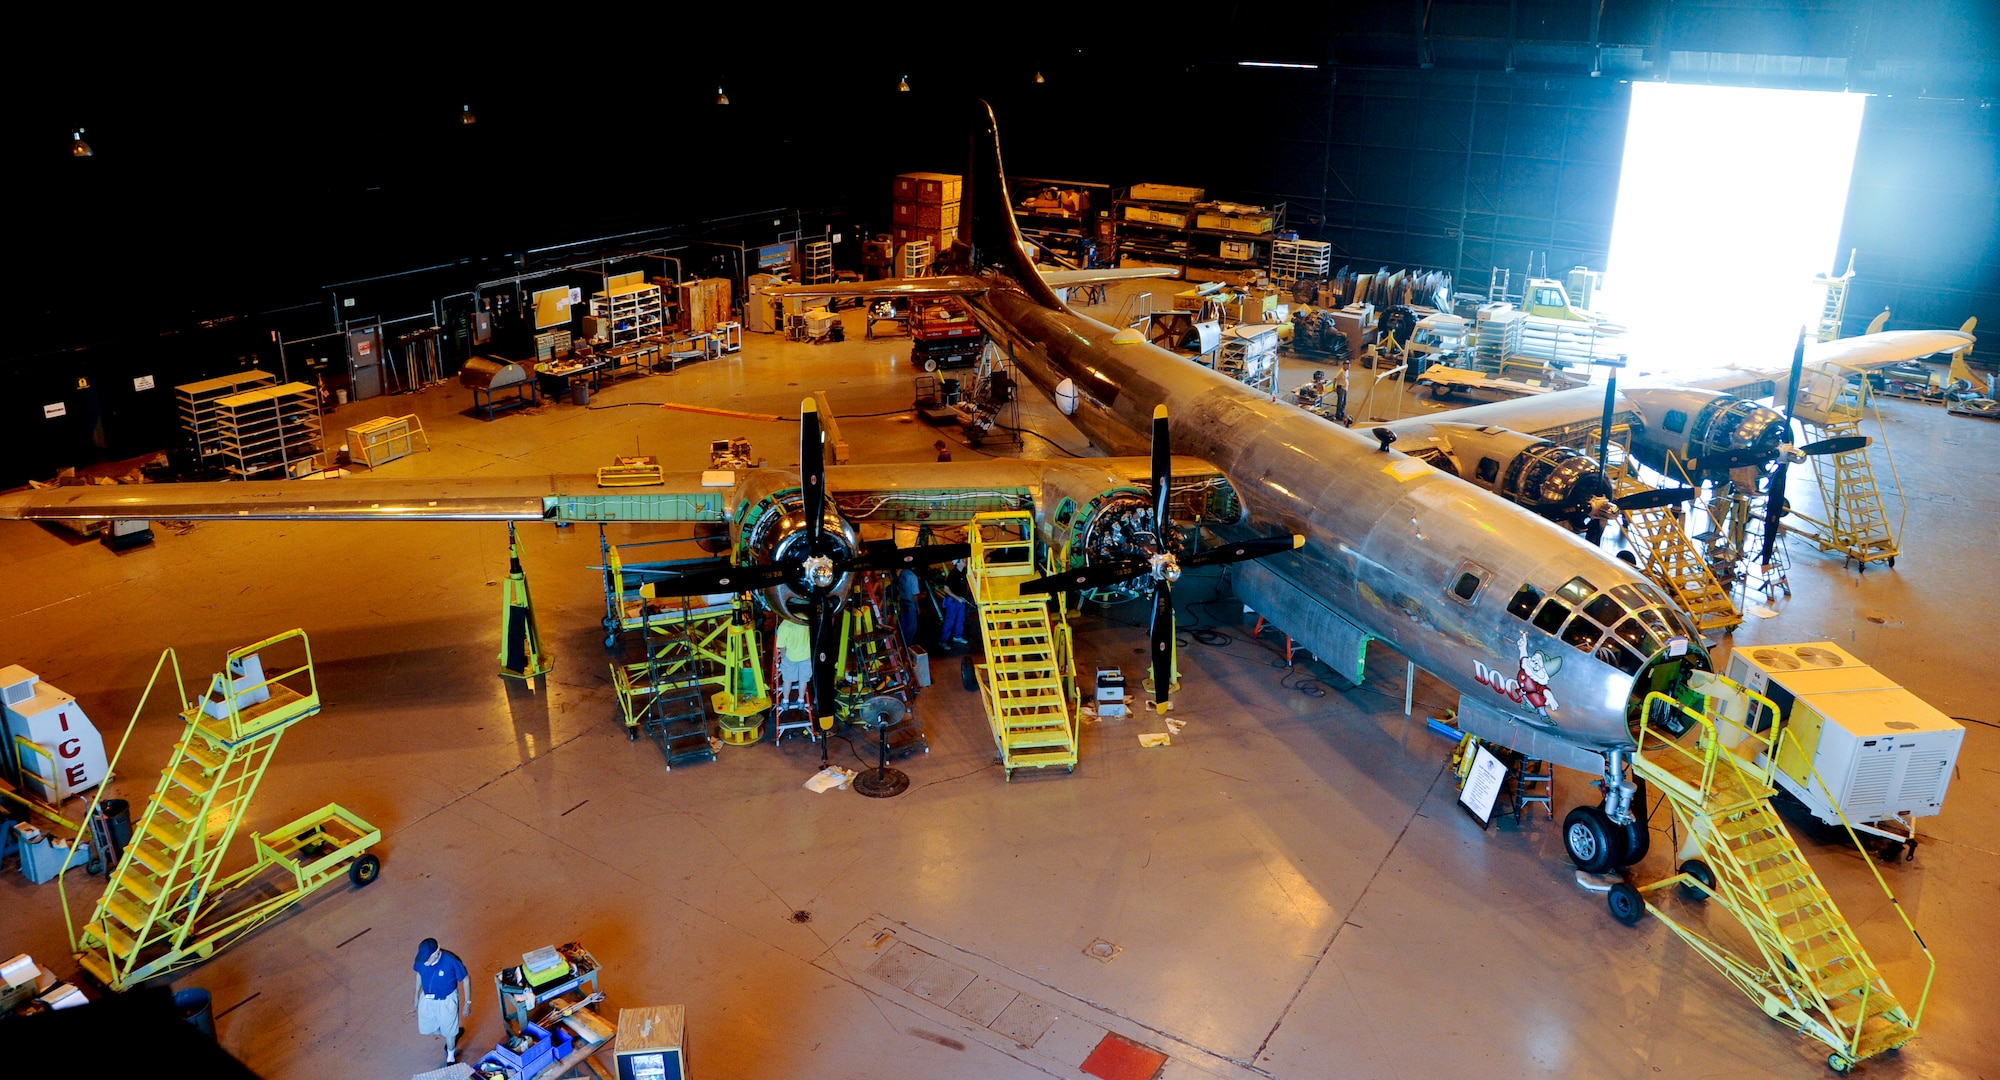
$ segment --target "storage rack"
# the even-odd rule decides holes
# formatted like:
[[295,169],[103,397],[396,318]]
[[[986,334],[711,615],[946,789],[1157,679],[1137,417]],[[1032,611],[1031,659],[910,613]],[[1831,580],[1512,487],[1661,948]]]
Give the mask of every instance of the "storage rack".
[[663,304],[660,287],[649,283],[628,284],[614,290],[592,294],[590,309],[593,316],[609,320],[608,343],[615,347],[662,336],[664,323]]
[[1270,260],[1271,277],[1278,283],[1288,283],[1302,278],[1327,279],[1331,271],[1331,243],[1318,241],[1278,239],[1273,242]]
[[909,278],[925,276],[933,263],[933,252],[929,241],[917,240],[902,245],[901,252],[902,259],[899,276]]
[[1013,213],[1023,235],[1084,269],[1111,263],[1112,253],[1099,227],[1113,192],[1109,185],[1028,177],[1008,177],[1009,189],[1017,200]]
[[255,389],[216,400],[218,454],[225,459],[225,470],[238,477],[247,478],[277,470],[290,477],[298,463],[311,463],[320,451],[323,438],[316,389],[304,383],[292,382]]
[[801,251],[802,284],[809,285],[831,283],[834,279],[832,244],[827,241],[820,240],[803,243]]
[[182,428],[189,436],[198,460],[214,455],[220,450],[220,436],[217,426],[217,402],[221,399],[252,389],[275,384],[278,377],[258,369],[250,369],[229,375],[176,386],[176,394]]
[[1277,232],[1284,227],[1286,206],[1282,202],[1263,207],[1271,228],[1253,232],[1235,228],[1201,227],[1199,218],[1209,217],[1228,222],[1242,219],[1221,213],[1208,203],[1178,202],[1128,197],[1112,200],[1116,248],[1121,266],[1179,266],[1190,280],[1207,280],[1202,270],[1235,271],[1254,270],[1269,262]]

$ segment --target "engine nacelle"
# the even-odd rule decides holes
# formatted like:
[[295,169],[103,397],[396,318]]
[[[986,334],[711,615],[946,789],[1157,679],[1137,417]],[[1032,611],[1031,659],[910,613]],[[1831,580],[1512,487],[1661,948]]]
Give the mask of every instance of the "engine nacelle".
[[1610,490],[1592,457],[1539,437],[1509,429],[1438,423],[1424,443],[1411,446],[1408,452],[1471,483],[1500,495],[1543,516],[1572,527],[1581,527],[1595,498],[1610,499]]
[[[1685,477],[1694,482],[1726,476],[1730,468],[1717,465],[1727,455],[1745,451],[1751,460],[1737,463],[1739,467],[1758,467],[1776,459],[1779,445],[1787,440],[1785,419],[1779,412],[1745,399],[1696,388],[1649,388],[1626,392],[1644,422],[1644,437],[1634,439],[1633,454],[1646,466],[1680,481],[1686,461],[1696,460],[1700,474]],[[1675,467],[1669,458],[1684,464]]]

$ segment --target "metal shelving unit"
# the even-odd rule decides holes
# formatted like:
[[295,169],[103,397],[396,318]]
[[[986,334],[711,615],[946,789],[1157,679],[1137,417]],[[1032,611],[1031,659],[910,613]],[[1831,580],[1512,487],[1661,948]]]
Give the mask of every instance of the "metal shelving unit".
[[295,382],[263,387],[216,400],[218,455],[224,458],[226,471],[242,479],[277,471],[291,477],[297,465],[313,463],[324,443],[316,388],[303,383]]
[[1269,266],[1273,280],[1282,284],[1305,278],[1324,280],[1331,276],[1331,243],[1306,240],[1279,240],[1273,241]]
[[608,321],[608,343],[613,347],[664,336],[663,304],[660,287],[649,283],[625,285],[609,292],[594,293],[591,299],[591,315]]
[[277,376],[257,369],[252,369],[175,387],[182,429],[189,435],[199,461],[219,452],[221,437],[218,430],[217,403],[224,398],[277,383]]
[[801,260],[802,284],[811,285],[831,283],[834,279],[832,243],[819,240],[804,243],[801,250]]

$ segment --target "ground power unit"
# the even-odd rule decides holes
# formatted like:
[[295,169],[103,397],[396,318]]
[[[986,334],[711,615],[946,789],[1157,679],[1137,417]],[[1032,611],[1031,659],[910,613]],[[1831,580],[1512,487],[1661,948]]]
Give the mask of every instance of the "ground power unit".
[[1915,819],[1940,813],[1963,739],[1964,727],[1830,641],[1797,644],[1749,646],[1732,652],[1727,671],[1729,678],[1770,698],[1779,708],[1785,731],[1773,779],[1825,823],[1836,823],[1842,815],[1858,830],[1905,844],[1904,854],[1914,853]]

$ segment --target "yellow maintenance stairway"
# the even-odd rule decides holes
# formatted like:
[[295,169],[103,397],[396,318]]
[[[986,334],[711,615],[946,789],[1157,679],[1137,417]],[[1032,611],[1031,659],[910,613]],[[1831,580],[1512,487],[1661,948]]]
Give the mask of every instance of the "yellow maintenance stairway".
[[[1778,709],[1767,699],[1723,677],[1698,672],[1689,685],[1706,696],[1701,713],[1657,692],[1647,696],[1632,770],[1667,800],[1686,839],[1677,875],[1640,887],[1615,885],[1610,900],[1613,914],[1630,924],[1651,910],[1772,1017],[1829,1046],[1828,1065],[1838,1072],[1915,1038],[1936,963],[1863,849],[1861,856],[1932,968],[1915,1011],[1908,1009],[1894,994],[1770,804],[1772,764],[1790,730],[1779,731]],[[1747,933],[1749,949],[1710,937],[1688,909],[1676,904],[1677,918],[1648,895],[1678,885],[1684,898],[1697,902],[1712,900]],[[1677,726],[1686,734],[1678,738],[1668,734]]]
[[[1622,530],[1644,573],[1666,591],[1704,633],[1728,632],[1744,620],[1701,552],[1687,534],[1684,517],[1676,505],[1621,512]],[[1613,475],[1613,499],[1648,490],[1646,485],[1617,473]]]
[[979,513],[967,530],[971,549],[969,582],[977,608],[986,662],[974,666],[977,682],[1008,780],[1016,769],[1061,766],[1072,772],[1078,759],[1075,688],[1069,628],[1060,611],[1061,597],[1020,595],[1019,585],[1040,575],[1033,558],[1033,517],[1029,512]]
[[[90,920],[72,941],[81,966],[108,989],[121,990],[207,958],[343,873],[359,886],[372,881],[379,871],[379,858],[362,852],[381,838],[377,829],[335,804],[252,838],[256,858],[248,868],[223,878],[217,875],[284,732],[320,709],[309,641],[298,629],[228,653],[224,672],[214,675],[206,693],[188,703],[171,649],[162,655],[146,697],[171,659],[185,729]],[[290,884],[231,892],[273,865],[281,867]],[[266,656],[280,671],[266,675]]]

